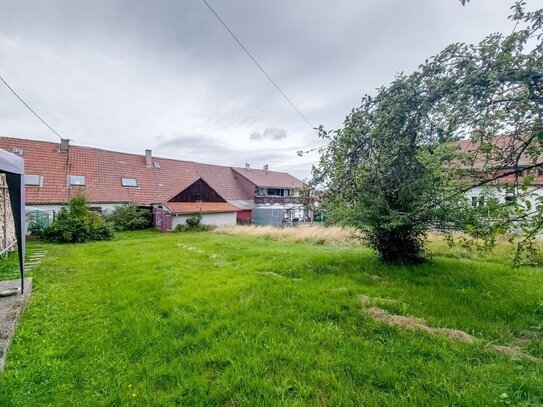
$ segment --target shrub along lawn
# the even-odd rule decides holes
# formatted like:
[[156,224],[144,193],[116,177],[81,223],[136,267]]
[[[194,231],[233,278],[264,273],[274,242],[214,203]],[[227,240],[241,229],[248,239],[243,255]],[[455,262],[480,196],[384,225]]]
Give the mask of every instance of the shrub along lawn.
[[[261,238],[200,233],[161,234],[151,231],[122,233],[117,240],[77,245],[47,245],[49,255],[33,270],[34,292],[17,331],[0,384],[0,406],[87,405],[343,405],[543,405],[543,365],[528,361],[515,361],[488,348],[488,343],[516,346],[532,356],[543,357],[543,268],[515,269],[495,263],[436,257],[431,264],[416,267],[382,266],[370,250],[357,247],[280,242]],[[443,337],[387,326],[361,313],[360,294],[373,298],[391,313],[425,318],[432,326],[462,329],[482,340],[479,344],[454,343]]]

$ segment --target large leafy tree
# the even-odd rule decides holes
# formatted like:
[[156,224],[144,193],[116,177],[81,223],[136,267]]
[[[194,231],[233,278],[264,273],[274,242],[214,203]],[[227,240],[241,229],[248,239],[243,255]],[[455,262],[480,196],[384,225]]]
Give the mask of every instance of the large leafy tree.
[[[470,180],[473,185],[492,185],[492,189],[500,188],[515,198],[513,202],[506,202],[498,210],[499,215],[484,219],[485,233],[481,237],[491,243],[497,233],[513,233],[524,232],[523,238],[518,242],[516,261],[524,250],[532,251],[534,239],[543,227],[543,201],[538,186],[531,187],[537,167],[543,168],[543,10],[527,11],[525,1],[517,1],[513,6],[510,18],[514,24],[513,32],[507,36],[497,33],[487,37],[477,45],[453,44],[421,68],[432,74],[438,73],[445,81],[446,91],[438,106],[454,124],[455,137],[471,140],[475,146],[465,159],[464,164],[478,170],[470,172],[475,176]],[[512,174],[515,180],[496,184],[496,180],[508,180]],[[518,177],[527,171],[532,175],[527,178]]]
[[[376,249],[384,261],[417,263],[423,260],[423,245],[426,232],[439,219],[442,224],[449,223],[449,215],[458,205],[458,198],[443,199],[450,189],[453,172],[445,164],[454,161],[456,151],[444,142],[451,137],[446,128],[434,128],[441,120],[433,114],[433,106],[441,96],[441,89],[428,89],[424,78],[419,72],[408,76],[400,76],[390,85],[379,90],[376,96],[365,96],[360,107],[353,110],[347,118],[343,128],[329,133],[320,128],[321,137],[329,139],[329,144],[321,157],[320,166],[314,170],[314,182],[320,185],[324,191],[324,202],[331,219],[358,227],[364,231],[372,247]],[[431,203],[441,198],[442,202],[438,211]],[[441,125],[448,125],[444,119]]]
[[[508,174],[497,169],[518,167],[523,157],[530,157],[535,168],[543,146],[542,113],[543,60],[542,55],[543,10],[527,12],[524,1],[514,3],[511,18],[516,26],[511,35],[492,34],[476,45],[453,44],[423,64],[412,74],[398,76],[390,85],[380,88],[375,96],[364,96],[361,105],[348,115],[341,129],[329,132],[320,127],[320,136],[330,141],[314,173],[314,182],[325,190],[324,201],[332,219],[359,227],[365,231],[370,243],[386,262],[418,262],[424,259],[424,239],[429,228],[450,230],[491,223],[478,237],[492,238],[495,233],[506,231],[509,224],[518,227],[520,219],[525,221],[526,241],[530,241],[543,223],[542,216],[543,206],[537,206],[527,217],[525,201],[518,199],[504,207],[496,206],[494,215],[483,222],[465,204],[464,193],[475,185],[484,186]],[[474,147],[469,153],[458,151],[453,141],[471,139]],[[497,135],[509,141],[496,144]]]

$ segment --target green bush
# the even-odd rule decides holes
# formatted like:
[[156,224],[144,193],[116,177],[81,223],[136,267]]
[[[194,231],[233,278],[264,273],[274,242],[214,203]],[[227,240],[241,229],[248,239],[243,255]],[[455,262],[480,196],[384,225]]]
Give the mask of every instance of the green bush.
[[202,216],[200,213],[198,213],[189,217],[186,221],[186,223],[189,229],[197,229],[200,227]]
[[39,223],[35,221],[30,221],[28,228],[28,231],[32,237],[33,236],[39,238],[43,236],[44,230],[46,227]]
[[151,213],[149,209],[141,208],[133,204],[126,204],[128,205],[117,206],[113,212],[106,217],[107,220],[112,223],[115,229],[119,231],[144,229],[150,227],[151,223]]
[[176,232],[195,231],[209,231],[215,229],[215,226],[211,225],[205,225],[201,224],[202,214],[198,213],[189,217],[186,221],[186,225],[177,225],[175,229]]
[[108,240],[114,237],[113,227],[108,223],[97,213],[90,211],[87,200],[83,197],[76,197],[70,200],[67,208],[62,208],[57,217],[51,226],[38,229],[33,229],[33,233],[37,233],[42,238],[49,241],[78,243],[96,240]]
[[200,231],[211,231],[217,228],[213,225],[200,225],[196,227],[192,228],[187,225],[177,225],[174,230],[176,232]]

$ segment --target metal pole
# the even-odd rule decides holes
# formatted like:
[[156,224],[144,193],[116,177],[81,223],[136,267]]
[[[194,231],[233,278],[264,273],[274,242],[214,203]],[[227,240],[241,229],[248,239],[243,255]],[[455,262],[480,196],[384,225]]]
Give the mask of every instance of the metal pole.
[[6,193],[6,189],[2,187],[3,203],[3,228],[4,226],[3,234],[4,238],[3,247],[5,250],[7,247],[7,212]]

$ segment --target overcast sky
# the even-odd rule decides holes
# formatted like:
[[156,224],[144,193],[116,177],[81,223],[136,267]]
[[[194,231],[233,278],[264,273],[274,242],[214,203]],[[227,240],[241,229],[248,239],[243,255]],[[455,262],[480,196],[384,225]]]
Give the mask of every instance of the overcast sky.
[[[315,152],[298,158],[296,151],[322,145],[317,136],[269,82],[200,0],[125,0],[47,0],[0,0],[0,73],[29,104],[62,135],[77,144],[141,153],[147,148],[153,149],[155,155],[211,163],[239,166],[249,163],[257,169],[268,163],[271,169],[287,171],[301,178],[309,177],[311,166],[319,157]],[[266,1],[232,0],[227,1],[207,0],[313,125],[323,125],[330,129],[339,127],[350,110],[358,104],[363,94],[391,81],[398,72],[408,72],[452,42],[476,42],[491,32],[511,32],[512,26],[507,18],[512,0],[473,0],[463,8],[458,0],[282,0]],[[59,139],[40,123],[4,86],[0,86],[0,135],[54,141]],[[528,5],[534,7],[539,1],[528,0]]]

